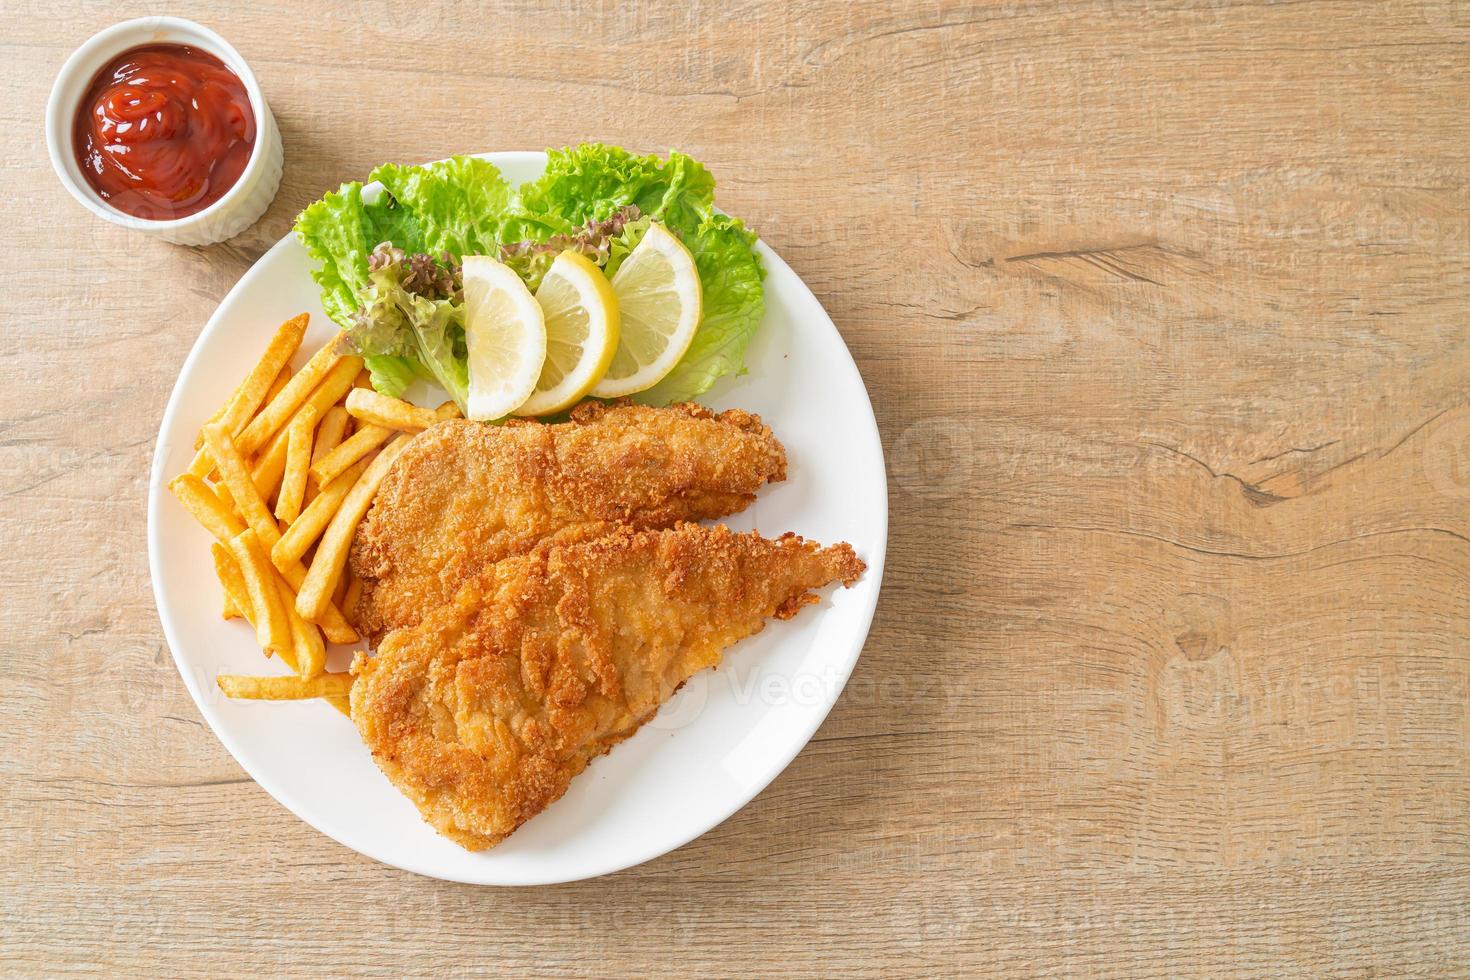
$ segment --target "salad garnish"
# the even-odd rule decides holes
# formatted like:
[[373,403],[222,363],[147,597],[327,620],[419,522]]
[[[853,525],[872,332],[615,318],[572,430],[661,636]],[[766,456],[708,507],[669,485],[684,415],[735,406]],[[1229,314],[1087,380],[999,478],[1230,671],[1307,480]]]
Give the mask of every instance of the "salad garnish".
[[294,229],[318,267],[313,271],[328,315],[346,331],[345,347],[364,358],[376,390],[397,398],[416,377],[434,382],[465,410],[469,388],[462,269],[462,257],[485,255],[507,264],[534,292],[557,256],[570,249],[592,261],[610,278],[655,222],[674,234],[693,256],[703,295],[702,320],[684,355],[658,383],[632,397],[655,406],[694,399],[725,375],[744,373],[744,352],[764,313],[763,270],[754,246],[755,236],[740,221],[714,209],[714,180],[703,165],[684,154],[638,156],[618,147],[587,144],[549,152],[544,175],[516,189],[492,163],[474,157],[457,157],[424,166],[382,165],[368,176],[384,188],[374,196],[352,181],[303,210]]

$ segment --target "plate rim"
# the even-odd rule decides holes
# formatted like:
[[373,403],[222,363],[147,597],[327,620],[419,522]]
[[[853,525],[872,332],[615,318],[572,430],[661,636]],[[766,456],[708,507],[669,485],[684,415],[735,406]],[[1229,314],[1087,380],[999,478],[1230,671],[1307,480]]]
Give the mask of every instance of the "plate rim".
[[[221,324],[223,311],[229,298],[263,274],[269,257],[292,243],[294,231],[289,231],[258,257],[219,300],[182,362],[160,421],[149,473],[147,504],[147,541],[151,590],[160,625],[176,670],[210,731],[246,774],[278,804],[302,822],[339,845],[386,866],[435,879],[484,886],[515,887],[559,884],[604,876],[635,867],[680,848],[720,826],[766,790],[808,745],[840,698],[864,650],[881,595],[890,523],[886,460],[870,394],[848,346],[826,309],[796,271],[759,237],[754,245],[766,267],[781,267],[822,312],[819,325],[831,333],[846,356],[844,364],[831,365],[847,373],[863,393],[867,411],[853,431],[874,449],[879,471],[877,500],[881,521],[873,551],[865,557],[868,575],[877,577],[870,604],[857,613],[856,647],[826,703],[811,713],[803,735],[790,740],[788,749],[771,756],[766,771],[726,813],[687,835],[662,839],[636,851],[632,858],[615,858],[605,864],[568,873],[513,881],[488,879],[485,875],[457,874],[348,842],[302,814],[288,800],[290,793],[243,759],[245,754],[224,726],[216,722],[191,668],[181,658],[180,645],[163,607],[161,532],[158,511],[164,489],[162,469],[166,450],[165,436],[174,426],[186,378]],[[464,155],[486,159],[502,168],[511,160],[545,165],[546,151],[511,150],[478,152]]]

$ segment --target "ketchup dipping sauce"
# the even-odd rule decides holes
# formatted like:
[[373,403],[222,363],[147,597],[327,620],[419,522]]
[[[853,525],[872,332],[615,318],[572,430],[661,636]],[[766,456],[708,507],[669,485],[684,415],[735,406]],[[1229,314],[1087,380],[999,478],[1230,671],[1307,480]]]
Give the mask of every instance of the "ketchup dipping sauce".
[[182,218],[210,207],[233,187],[249,162],[256,138],[256,122],[244,84],[220,59],[194,47],[177,44],[152,44],[132,48],[114,59],[94,77],[79,105],[73,123],[74,152],[88,185],[114,208],[140,219],[162,220]]

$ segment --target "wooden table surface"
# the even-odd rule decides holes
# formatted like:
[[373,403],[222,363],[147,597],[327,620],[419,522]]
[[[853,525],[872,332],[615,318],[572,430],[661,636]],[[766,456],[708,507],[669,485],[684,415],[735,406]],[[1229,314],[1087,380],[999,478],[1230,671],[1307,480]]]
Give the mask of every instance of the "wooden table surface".
[[[183,7],[0,2],[6,274],[0,287],[0,621],[3,625],[0,971],[213,976],[266,973],[746,974],[1411,975],[1470,971],[1470,6],[1463,0],[1390,3],[1193,0],[884,4],[463,5],[448,3],[221,4],[195,15],[227,36],[254,66],[283,131],[287,166],[278,199],[260,224],[228,244],[193,250],[137,238],[86,215],[50,173],[41,110],[60,61],[94,31],[125,17]],[[647,865],[577,885],[504,891],[431,881],[373,863],[311,830],[255,786],[206,727],[175,672],[150,594],[145,538],[147,472],[161,413],[184,356],[221,297],[311,199],[379,162],[594,140],[689,152],[710,164],[725,208],[746,218],[810,285],[839,326],[867,381],[884,439],[892,492],[888,574],[871,636],[848,689],[810,746],[753,804],[697,841]]]

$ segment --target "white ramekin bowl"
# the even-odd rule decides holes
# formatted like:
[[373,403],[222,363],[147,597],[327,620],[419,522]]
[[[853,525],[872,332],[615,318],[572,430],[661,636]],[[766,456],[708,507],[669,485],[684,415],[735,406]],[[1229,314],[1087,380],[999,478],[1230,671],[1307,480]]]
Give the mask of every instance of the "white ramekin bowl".
[[[279,130],[251,69],[235,49],[216,33],[196,23],[176,17],[158,16],[125,21],[97,33],[70,56],[56,77],[46,109],[46,135],[51,162],[63,185],[84,207],[110,222],[171,242],[188,245],[205,245],[231,238],[252,225],[266,210],[279,187],[283,156]],[[192,46],[216,56],[237,75],[245,87],[256,122],[256,138],[252,153],[237,183],[216,202],[195,214],[171,220],[152,220],[132,216],[114,208],[91,188],[78,165],[73,145],[73,121],[79,103],[96,74],[118,55],[138,45],[172,43]]]

